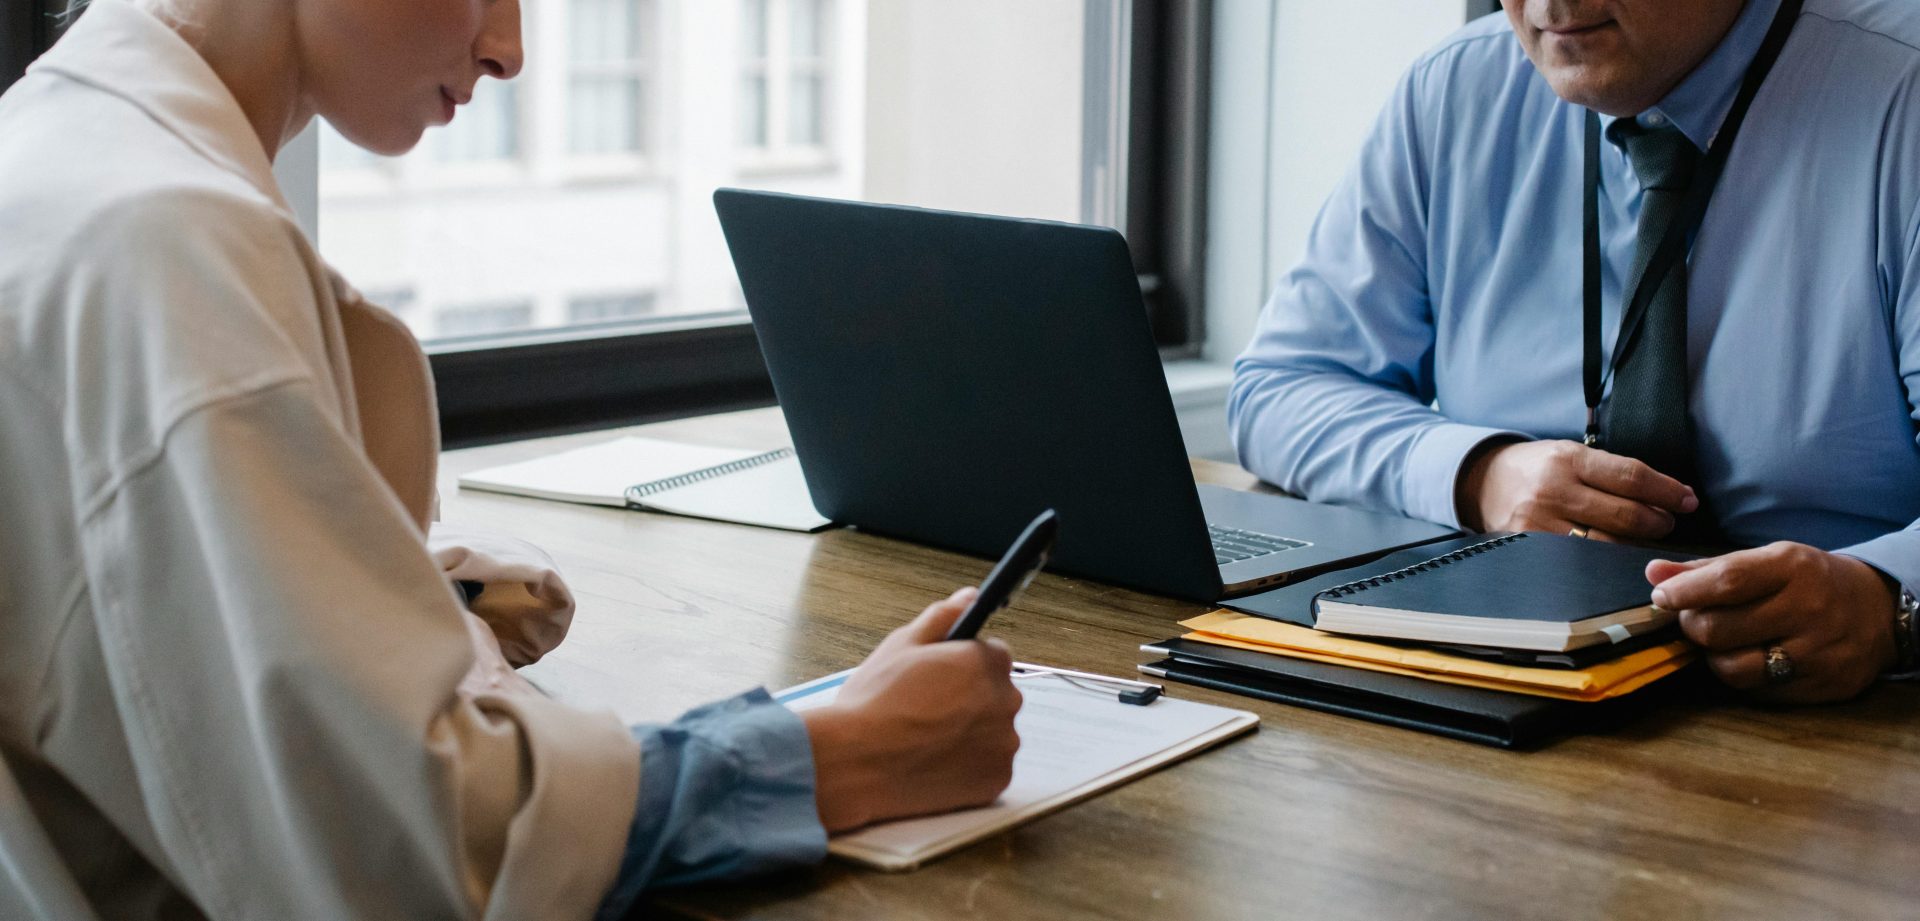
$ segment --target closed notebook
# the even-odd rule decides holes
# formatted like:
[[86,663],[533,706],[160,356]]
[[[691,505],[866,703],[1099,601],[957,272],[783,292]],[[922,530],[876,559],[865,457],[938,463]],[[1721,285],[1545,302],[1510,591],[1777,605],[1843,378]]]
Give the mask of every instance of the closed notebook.
[[795,531],[817,531],[833,523],[816,512],[798,462],[790,448],[762,451],[702,446],[631,436],[522,462],[485,469],[459,478],[460,487],[569,502],[640,509]]
[[1173,639],[1141,647],[1145,652],[1169,657],[1139,666],[1142,673],[1185,683],[1502,748],[1530,747],[1563,733],[1596,725],[1599,718],[1611,718],[1607,705],[1584,704],[1438,683],[1402,676]]
[[1675,615],[1651,605],[1644,569],[1654,559],[1686,559],[1687,555],[1557,535],[1532,532],[1486,536],[1474,543],[1395,569],[1374,566],[1371,572],[1350,570],[1352,580],[1320,590],[1313,599],[1314,626],[1322,631],[1417,641],[1559,652],[1619,641],[1672,624]]
[[[1461,536],[1392,553],[1365,564],[1328,573],[1255,594],[1222,600],[1223,607],[1247,614],[1308,628],[1314,627],[1313,601],[1323,591],[1375,573],[1397,571],[1481,542],[1486,538],[1478,534]],[[1417,644],[1464,656],[1519,665],[1559,668],[1584,668],[1636,651],[1670,642],[1671,634],[1656,630],[1615,643],[1562,651],[1523,650],[1465,644]],[[1410,641],[1369,637],[1381,643],[1414,643]]]

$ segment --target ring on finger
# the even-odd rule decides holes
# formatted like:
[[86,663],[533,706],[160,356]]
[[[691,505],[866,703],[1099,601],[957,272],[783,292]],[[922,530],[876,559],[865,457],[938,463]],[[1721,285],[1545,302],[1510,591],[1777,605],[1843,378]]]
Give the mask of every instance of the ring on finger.
[[1791,657],[1781,646],[1776,645],[1766,648],[1764,661],[1766,678],[1768,685],[1780,685],[1792,680],[1795,674],[1795,665]]
[[1568,536],[1581,539],[1588,539],[1590,534],[1591,529],[1587,526],[1575,525],[1568,531]]

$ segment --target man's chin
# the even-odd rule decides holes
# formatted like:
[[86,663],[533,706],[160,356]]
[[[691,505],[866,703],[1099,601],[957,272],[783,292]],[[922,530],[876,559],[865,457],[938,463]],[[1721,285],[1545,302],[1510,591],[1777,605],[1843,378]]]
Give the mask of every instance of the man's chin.
[[1586,65],[1557,66],[1539,68],[1555,94],[1570,104],[1587,108],[1613,117],[1630,117],[1638,114],[1658,102],[1658,95],[1650,93],[1642,87],[1627,85],[1608,69]]

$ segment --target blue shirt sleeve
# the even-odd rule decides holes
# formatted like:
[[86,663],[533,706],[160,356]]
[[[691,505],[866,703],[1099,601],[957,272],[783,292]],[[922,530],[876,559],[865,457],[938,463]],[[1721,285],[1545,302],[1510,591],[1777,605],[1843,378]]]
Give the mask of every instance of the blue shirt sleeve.
[[[1904,257],[1897,272],[1890,272],[1892,289],[1891,316],[1897,356],[1897,368],[1907,395],[1908,413],[1914,424],[1915,447],[1920,449],[1920,207],[1906,222],[1908,229],[1903,247]],[[1866,562],[1895,580],[1907,591],[1920,597],[1920,521],[1914,521],[1904,529],[1843,548],[1837,552]]]
[[640,791],[626,850],[615,882],[596,917],[602,921],[616,921],[627,914],[643,890],[759,873],[786,866],[819,862],[826,853],[826,834],[818,818],[811,742],[802,720],[759,688],[740,696],[692,710],[668,726],[635,726],[633,732],[641,746]]
[[1364,143],[1359,161],[1340,183],[1314,222],[1304,260],[1283,278],[1263,312],[1254,340],[1237,361],[1228,404],[1229,427],[1241,464],[1271,483],[1311,499],[1383,508],[1458,527],[1454,496],[1458,470],[1475,447],[1495,437],[1525,438],[1517,433],[1453,422],[1434,409],[1433,358],[1436,332],[1427,283],[1427,164],[1416,114],[1425,103],[1417,68],[1404,77]]

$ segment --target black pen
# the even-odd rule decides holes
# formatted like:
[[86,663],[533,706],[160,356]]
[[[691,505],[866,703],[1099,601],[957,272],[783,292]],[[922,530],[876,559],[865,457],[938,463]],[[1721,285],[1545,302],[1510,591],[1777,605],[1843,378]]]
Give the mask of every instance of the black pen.
[[1058,530],[1058,515],[1049,508],[1035,518],[1013,543],[983,582],[973,602],[947,633],[946,640],[973,639],[994,613],[1010,604],[1044,566],[1048,559]]

